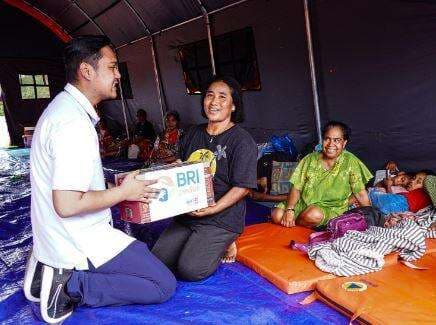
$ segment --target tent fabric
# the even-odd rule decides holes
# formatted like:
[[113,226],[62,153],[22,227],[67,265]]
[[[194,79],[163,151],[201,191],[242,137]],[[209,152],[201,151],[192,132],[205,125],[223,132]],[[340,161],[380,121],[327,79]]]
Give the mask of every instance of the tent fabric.
[[[436,165],[436,134],[433,129],[436,113],[433,107],[436,97],[432,72],[435,68],[436,3],[432,1],[414,1],[382,0],[377,2],[332,0],[328,1],[311,1],[310,12],[314,50],[319,86],[321,116],[323,123],[331,119],[344,121],[351,126],[352,134],[348,147],[372,169],[378,169],[388,160],[396,160],[404,170],[434,169]],[[211,16],[214,36],[249,26],[253,26],[262,87],[261,92],[246,92],[245,99],[246,105],[252,112],[244,125],[260,143],[275,132],[292,131],[302,143],[299,148],[312,141],[315,132],[302,1],[264,0],[230,1],[202,0],[206,10],[211,11],[236,3],[233,8]],[[147,30],[128,7],[127,2],[134,8],[151,33],[202,15],[196,0],[146,1],[99,1],[35,0],[30,3],[53,18],[72,35],[100,33],[99,27],[119,46],[147,35]],[[197,101],[195,96],[187,96],[176,52],[179,45],[207,38],[203,19],[199,19],[184,26],[156,36],[156,47],[168,109],[179,109],[185,124],[197,124]],[[157,98],[149,42],[145,40],[119,49],[119,58],[127,63],[135,97],[126,104],[132,112],[140,108],[149,108],[152,122],[161,123],[160,110]],[[120,101],[112,101],[104,105],[109,108],[110,114],[122,121]],[[77,4],[98,24],[90,23]]]
[[373,169],[380,169],[386,161],[391,160],[398,162],[401,170],[436,169],[436,134],[435,130],[436,116],[435,104],[436,98],[434,73],[436,66],[436,1],[399,1],[395,0],[361,1],[333,0],[335,1],[312,1],[312,17],[315,49],[320,85],[321,115],[324,122],[330,119],[344,121],[352,128],[352,135],[348,147]]
[[[12,145],[22,145],[23,126],[35,126],[38,119],[43,110],[50,101],[45,99],[31,100],[22,100],[19,82],[19,74],[48,74],[50,90],[52,97],[63,88],[65,79],[62,58],[63,42],[39,23],[18,10],[0,1],[0,30],[2,42],[0,42],[0,84],[2,88],[6,107],[5,114]],[[12,34],[11,26],[16,26]]]
[[63,89],[65,78],[63,64],[54,60],[42,59],[0,59],[0,83],[2,86],[6,107],[5,114],[12,145],[22,145],[23,141],[21,137],[25,126],[35,126],[41,114],[51,99],[25,100],[21,99],[21,91],[18,76],[20,74],[41,74],[41,71],[48,75],[50,92],[52,98]]
[[[99,27],[103,30],[103,33],[110,37],[113,43],[117,46],[130,42],[148,34],[140,21],[126,3],[128,1],[99,0],[101,1],[77,1],[77,4],[68,0],[36,0],[31,2],[35,7],[52,17],[69,33],[74,36],[86,33],[100,33]],[[201,8],[196,0],[179,0],[151,1],[129,0],[129,4],[133,7],[147,27],[149,32],[154,33],[164,29],[197,17],[202,15]],[[239,2],[238,0],[226,0],[222,1],[214,0],[202,0],[204,7],[209,11],[216,10],[231,4]],[[95,21],[98,27],[88,20],[85,14]],[[123,22],[122,24],[113,24],[114,21]]]

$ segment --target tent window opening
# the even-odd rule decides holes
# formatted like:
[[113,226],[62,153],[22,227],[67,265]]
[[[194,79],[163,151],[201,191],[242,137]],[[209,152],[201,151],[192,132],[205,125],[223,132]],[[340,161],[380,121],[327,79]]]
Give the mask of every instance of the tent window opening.
[[21,99],[25,100],[30,99],[46,99],[50,98],[50,93],[48,75],[39,74],[35,75],[31,75],[19,74],[19,79],[21,94]]
[[[261,86],[253,30],[250,26],[245,28],[213,37],[213,43],[216,71],[218,75],[229,75],[235,78],[241,85],[243,90],[260,90]],[[183,70],[183,74],[188,94],[199,94],[208,81],[212,76],[212,71],[210,59],[209,47],[207,39],[180,46],[179,48],[179,56]]]

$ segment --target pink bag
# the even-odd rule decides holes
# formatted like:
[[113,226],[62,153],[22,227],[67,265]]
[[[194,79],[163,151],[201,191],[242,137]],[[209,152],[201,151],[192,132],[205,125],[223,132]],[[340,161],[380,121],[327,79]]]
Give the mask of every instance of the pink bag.
[[310,248],[321,243],[330,242],[345,235],[348,230],[365,231],[368,227],[364,215],[358,213],[352,212],[350,213],[345,213],[342,215],[332,219],[328,222],[326,231],[316,232],[312,233],[309,237],[309,241],[307,244],[297,243],[293,240],[291,240],[290,245],[291,248],[307,253]]

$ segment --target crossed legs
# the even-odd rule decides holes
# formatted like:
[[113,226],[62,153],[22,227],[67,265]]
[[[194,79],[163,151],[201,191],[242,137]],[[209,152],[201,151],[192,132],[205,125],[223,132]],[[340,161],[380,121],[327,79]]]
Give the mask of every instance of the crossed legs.
[[[320,225],[323,221],[325,216],[323,212],[320,208],[315,205],[310,205],[303,211],[299,215],[296,219],[296,225],[297,225],[309,228],[313,228]],[[285,210],[281,208],[276,208],[272,211],[271,215],[273,223],[280,224],[284,215]]]

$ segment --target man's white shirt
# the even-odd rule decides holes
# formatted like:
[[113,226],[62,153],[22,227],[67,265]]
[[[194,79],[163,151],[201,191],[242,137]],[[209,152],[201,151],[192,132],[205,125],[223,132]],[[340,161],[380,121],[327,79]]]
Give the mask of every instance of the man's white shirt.
[[99,149],[98,137],[94,125],[100,120],[95,110],[87,98],[73,85],[67,84],[62,92],[56,96],[44,111],[37,124],[33,137],[30,157],[31,169],[31,213],[34,249],[34,255],[42,263],[59,268],[75,268],[79,270],[88,270],[88,258],[96,268],[110,260],[127,247],[135,239],[110,226],[111,216],[110,208],[66,218],[58,216],[53,205],[52,190],[62,190],[86,192],[104,190],[105,184]]

